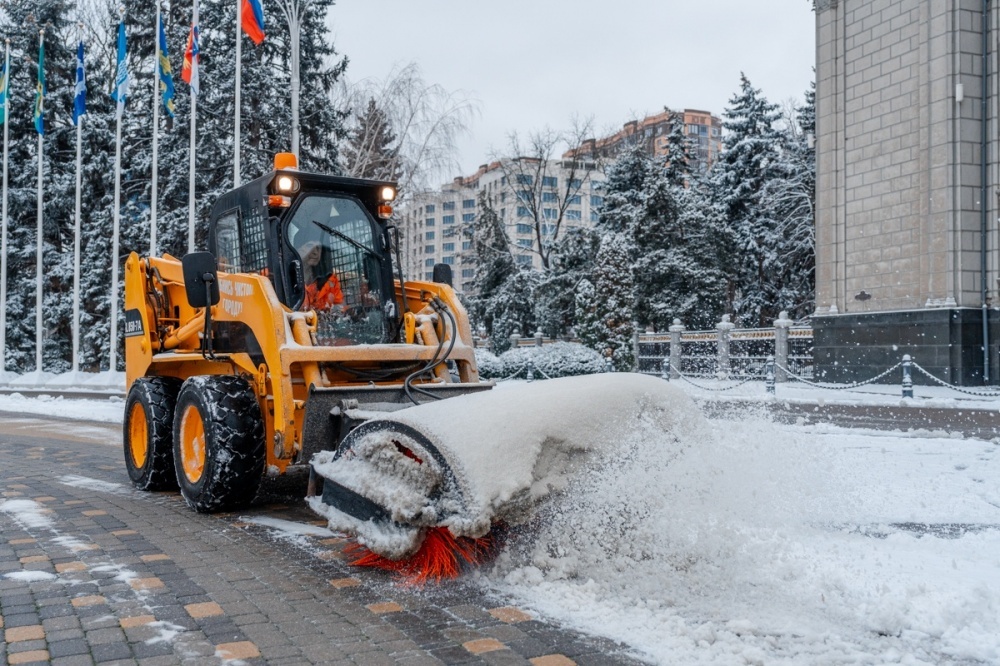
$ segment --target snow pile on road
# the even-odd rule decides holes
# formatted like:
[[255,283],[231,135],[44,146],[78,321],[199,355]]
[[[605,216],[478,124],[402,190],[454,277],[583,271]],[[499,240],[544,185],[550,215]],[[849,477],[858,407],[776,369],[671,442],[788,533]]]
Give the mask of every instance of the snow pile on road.
[[665,442],[660,454],[669,460],[681,446],[695,442],[710,429],[694,404],[683,393],[659,379],[635,374],[620,373],[559,379],[515,386],[501,391],[473,394],[402,410],[360,428],[345,441],[337,459],[330,453],[318,454],[312,464],[317,473],[375,501],[390,511],[394,525],[377,525],[348,516],[312,497],[309,505],[330,520],[331,529],[359,533],[362,542],[376,552],[397,559],[419,547],[420,527],[447,526],[455,536],[482,537],[496,520],[518,525],[533,516],[536,504],[551,493],[565,490],[569,478],[585,465],[589,457],[606,451],[613,459],[630,432]]
[[794,427],[748,421],[716,423],[713,435],[679,448],[656,438],[623,433],[623,451],[594,463],[547,507],[535,528],[516,536],[484,580],[488,586],[515,597],[530,608],[584,630],[620,640],[656,663],[937,663],[968,660],[1000,663],[1000,451],[995,443],[947,439],[909,438],[894,434]]
[[119,396],[112,396],[103,400],[88,400],[54,397],[46,395],[34,396],[26,396],[19,393],[14,393],[0,396],[0,412],[9,412],[23,414],[31,414],[71,419],[113,423],[122,423],[124,414],[124,400]]

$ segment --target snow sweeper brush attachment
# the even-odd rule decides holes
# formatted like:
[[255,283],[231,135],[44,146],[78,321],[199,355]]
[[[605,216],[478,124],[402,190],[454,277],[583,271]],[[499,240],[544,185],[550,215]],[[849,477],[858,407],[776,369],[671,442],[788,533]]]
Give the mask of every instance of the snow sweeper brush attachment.
[[362,549],[356,549],[357,564],[381,566],[418,581],[451,577],[489,557],[495,550],[495,525],[520,525],[530,519],[539,503],[553,493],[565,490],[575,475],[604,454],[614,455],[630,433],[640,431],[665,440],[665,454],[674,455],[679,441],[690,441],[689,435],[705,423],[689,398],[662,380],[638,374],[615,373],[558,379],[513,386],[411,407],[365,423],[353,430],[335,452],[320,452],[312,459],[310,508],[328,519],[331,529],[353,535]]

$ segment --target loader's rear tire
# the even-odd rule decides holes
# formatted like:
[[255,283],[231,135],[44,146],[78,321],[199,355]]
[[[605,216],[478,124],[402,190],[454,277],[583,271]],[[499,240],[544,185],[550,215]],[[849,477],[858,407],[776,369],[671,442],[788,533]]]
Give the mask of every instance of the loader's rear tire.
[[258,403],[250,384],[237,376],[194,376],[185,381],[178,397],[173,426],[174,456],[177,481],[186,503],[198,512],[210,512],[240,509],[250,504],[259,488],[265,466],[265,430]]
[[165,377],[143,377],[134,382],[127,397],[123,427],[124,457],[129,477],[135,487],[142,491],[176,490],[177,485],[172,448],[172,436],[175,405],[181,386],[180,379]]

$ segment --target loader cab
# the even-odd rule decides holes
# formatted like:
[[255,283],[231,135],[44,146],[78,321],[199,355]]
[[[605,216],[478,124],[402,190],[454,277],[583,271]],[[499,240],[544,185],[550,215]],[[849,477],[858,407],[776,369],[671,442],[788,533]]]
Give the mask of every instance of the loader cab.
[[391,214],[390,202],[395,195],[395,184],[314,174],[280,168],[221,197],[212,210],[209,234],[209,249],[217,256],[220,272],[254,272],[268,276],[280,301],[291,310],[314,310],[317,315],[317,339],[323,345],[377,344],[391,341],[398,329],[400,313],[395,300],[387,219]]

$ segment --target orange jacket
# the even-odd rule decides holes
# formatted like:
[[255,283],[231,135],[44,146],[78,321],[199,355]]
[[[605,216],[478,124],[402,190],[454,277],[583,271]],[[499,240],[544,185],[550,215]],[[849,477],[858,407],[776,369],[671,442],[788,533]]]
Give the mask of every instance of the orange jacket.
[[326,281],[321,286],[318,280],[307,285],[303,307],[305,309],[328,309],[335,305],[343,304],[344,300],[344,296],[340,286],[339,280],[334,274],[330,274]]

